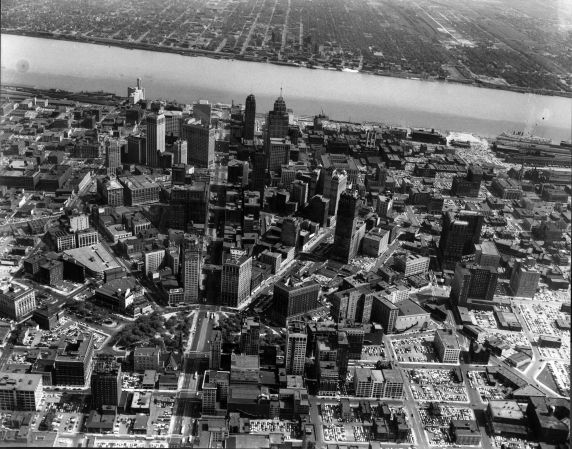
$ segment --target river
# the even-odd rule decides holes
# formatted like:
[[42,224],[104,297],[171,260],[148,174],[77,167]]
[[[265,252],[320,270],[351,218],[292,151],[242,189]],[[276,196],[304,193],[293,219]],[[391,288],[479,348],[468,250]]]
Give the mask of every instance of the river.
[[4,84],[16,83],[45,88],[58,88],[73,91],[106,91],[126,96],[127,86],[134,84],[137,77],[142,78],[147,98],[175,99],[180,102],[188,103],[198,99],[208,99],[212,102],[243,102],[249,93],[255,93],[258,113],[270,109],[282,86],[286,103],[298,115],[313,115],[323,111],[333,119],[357,121],[377,121],[402,126],[434,127],[443,131],[463,131],[491,137],[508,130],[526,131],[558,141],[571,138],[572,116],[572,98],[534,95],[449,83],[385,77],[365,74],[301,68],[243,61],[195,57],[101,45],[3,34],[1,38],[1,79]]

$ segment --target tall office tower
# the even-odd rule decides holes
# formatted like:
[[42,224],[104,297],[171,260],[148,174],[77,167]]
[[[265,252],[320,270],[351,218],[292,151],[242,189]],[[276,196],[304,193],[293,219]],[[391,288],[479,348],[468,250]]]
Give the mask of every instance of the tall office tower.
[[118,168],[121,167],[121,142],[115,139],[111,139],[106,141],[106,167],[108,176],[116,176]]
[[385,218],[391,214],[393,206],[393,200],[390,198],[383,195],[378,195],[377,200],[376,211],[380,218]]
[[204,373],[202,389],[202,415],[214,415],[216,412],[216,407],[217,385],[213,381],[211,373],[215,375],[215,372],[208,371]]
[[300,227],[300,220],[295,217],[285,217],[282,222],[281,237],[281,241],[284,245],[293,247],[297,248],[299,239]]
[[340,196],[346,190],[348,179],[347,172],[344,170],[335,170],[331,173],[325,172],[323,195],[326,198],[330,200],[328,213],[331,215],[336,215],[337,213]]
[[55,385],[78,386],[82,387],[86,385],[90,379],[92,368],[92,360],[94,349],[94,338],[93,334],[83,333],[72,340],[66,340],[63,337],[59,344],[55,361],[53,373]]
[[532,267],[532,264],[527,264],[521,261],[517,261],[514,266],[510,280],[510,289],[513,295],[513,296],[522,297],[533,298],[536,292],[540,278],[540,272],[536,269]]
[[359,248],[359,239],[357,238],[358,212],[358,208],[361,203],[357,191],[344,191],[340,197],[336,218],[336,223],[334,239],[334,246],[332,256],[334,258],[347,263],[357,255]]
[[498,277],[498,268],[492,267],[485,267],[474,264],[464,264],[458,263],[456,267],[451,289],[450,296],[452,303],[458,306],[467,306],[467,299],[482,299],[492,301],[496,289]]
[[287,164],[290,158],[291,144],[289,139],[279,138],[271,138],[267,140],[266,154],[267,156],[268,169],[271,171],[276,171],[281,169],[284,164]]
[[209,360],[209,369],[215,370],[219,370],[221,365],[222,341],[222,333],[220,329],[215,329],[210,337],[212,337],[210,345]]
[[307,343],[307,336],[305,328],[305,323],[302,321],[289,321],[287,324],[286,361],[285,359],[286,375],[303,375],[304,373],[305,362]]
[[283,139],[288,136],[289,126],[289,116],[284,99],[281,94],[274,103],[274,109],[268,113],[266,125],[266,137],[265,142],[269,148],[270,139],[274,138]]
[[149,115],[146,120],[147,124],[146,147],[146,162],[149,167],[159,167],[159,157],[158,153],[163,153],[165,150],[165,119],[164,115]]
[[165,131],[167,137],[172,137],[177,138],[181,136],[181,130],[183,119],[183,113],[180,111],[169,111],[164,112],[165,119],[166,125]]
[[130,104],[135,104],[139,102],[141,100],[145,100],[145,90],[146,89],[142,88],[142,83],[140,78],[137,78],[137,85],[133,87],[128,87],[127,96]]
[[180,139],[173,144],[172,152],[174,157],[173,164],[186,164],[188,160],[188,141]]
[[146,138],[142,136],[136,135],[130,135],[127,139],[127,163],[144,164],[146,163]]
[[373,302],[373,293],[367,285],[336,292],[331,298],[332,307],[331,308],[331,313],[335,322],[348,321],[355,323],[361,323],[366,324],[370,322]]
[[252,189],[258,192],[260,192],[262,201],[264,197],[265,184],[266,180],[266,170],[267,166],[266,155],[264,151],[258,150],[254,155],[254,160],[252,176]]
[[236,307],[246,300],[250,294],[250,287],[252,272],[252,258],[247,255],[245,251],[235,249],[231,249],[229,254],[224,255],[222,272],[221,295],[222,304],[231,307]]
[[118,406],[121,397],[122,389],[121,365],[116,360],[114,355],[101,353],[96,357],[91,377],[91,387],[92,405],[93,409],[100,409],[103,405]]
[[166,266],[170,267],[174,276],[178,276],[180,268],[180,250],[179,246],[172,242],[171,242],[170,246],[166,249],[165,256],[165,262]]
[[484,217],[481,213],[470,211],[461,211],[455,215],[453,212],[443,212],[442,229],[438,253],[442,268],[446,270],[453,270],[458,262],[462,262],[465,257],[472,255],[475,251],[475,244],[479,243]]
[[328,222],[328,216],[329,206],[330,200],[322,195],[314,195],[310,200],[308,205],[304,212],[305,216],[312,221],[316,222],[322,227],[326,227]]
[[202,242],[198,241],[189,241],[184,243],[186,247],[182,250],[181,275],[181,282],[183,285],[185,301],[191,303],[198,303],[200,298],[200,285],[202,266],[202,259],[203,255],[202,246]]
[[215,152],[215,135],[216,131],[207,124],[197,119],[192,119],[182,125],[182,138],[187,141],[187,163],[200,168],[208,168],[214,166]]
[[252,317],[247,317],[243,322],[241,332],[241,353],[248,355],[259,355],[260,339],[260,322],[256,319]]
[[197,120],[205,126],[210,128],[211,120],[211,115],[212,107],[208,100],[199,100],[198,102],[193,104],[193,118]]
[[306,205],[308,198],[308,184],[300,180],[294,180],[291,185],[291,199],[298,204],[300,211]]
[[205,182],[194,182],[193,184],[177,185],[173,185],[171,191],[169,215],[169,227],[186,231],[192,227],[201,227],[206,228],[208,221],[208,210],[209,184]]
[[463,178],[457,176],[453,178],[451,190],[451,196],[472,197],[478,197],[483,176],[483,171],[481,167],[473,165],[471,165],[468,169],[467,175]]
[[254,94],[251,94],[246,98],[244,120],[243,138],[250,141],[254,139],[255,128],[256,103]]
[[279,281],[274,284],[272,308],[272,312],[276,320],[283,324],[290,318],[309,312],[318,308],[320,304],[318,300],[321,288],[319,284],[313,280],[297,280],[289,277],[283,281]]

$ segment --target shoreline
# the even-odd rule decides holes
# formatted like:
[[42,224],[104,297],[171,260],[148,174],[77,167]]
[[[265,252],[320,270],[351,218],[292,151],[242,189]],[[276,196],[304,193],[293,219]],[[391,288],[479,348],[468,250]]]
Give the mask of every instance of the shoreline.
[[[267,61],[246,56],[205,50],[168,47],[132,42],[109,39],[55,34],[48,32],[42,32],[22,30],[1,30],[2,34],[57,40],[116,47],[132,50],[139,50],[179,54],[183,56],[194,57],[200,56],[215,59],[221,59],[270,64],[312,70],[344,71],[340,68],[307,67],[297,63],[280,61]],[[490,89],[515,92],[516,93],[567,98],[572,98],[572,92],[566,92],[538,89],[528,89],[515,86],[507,86],[470,80],[464,81],[449,79],[425,79],[403,73],[382,73],[366,71],[357,71],[356,73],[368,75],[424,81],[428,82],[447,83]]]

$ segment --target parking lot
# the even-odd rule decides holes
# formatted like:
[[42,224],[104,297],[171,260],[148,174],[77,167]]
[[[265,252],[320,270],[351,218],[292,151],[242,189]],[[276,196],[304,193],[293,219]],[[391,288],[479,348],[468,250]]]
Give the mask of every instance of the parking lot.
[[549,348],[539,347],[539,351],[542,357],[548,359],[558,359],[568,364],[570,363],[570,330],[557,329],[556,321],[564,319],[566,315],[560,311],[560,306],[556,303],[538,303],[533,302],[517,304],[517,306],[525,321],[525,323],[530,332],[537,336],[542,335],[551,335],[560,336],[563,345],[559,348]]
[[480,395],[482,403],[486,403],[491,400],[502,400],[507,398],[512,394],[513,388],[500,384],[497,379],[497,384],[493,386],[487,384],[486,375],[485,371],[468,371],[468,381],[470,386],[476,388]]
[[438,359],[433,346],[434,335],[425,335],[423,336],[411,337],[400,339],[392,339],[391,342],[398,361],[407,362],[417,362],[438,363]]
[[376,361],[380,359],[385,359],[385,350],[384,345],[363,345],[362,351],[361,360],[374,360]]
[[466,389],[463,383],[458,381],[454,370],[438,369],[413,369],[407,371],[406,375],[411,380],[411,389],[415,400],[424,401],[451,402],[468,402],[468,397]]
[[475,419],[474,412],[470,408],[464,407],[454,407],[432,403],[431,405],[420,407],[418,411],[421,419],[421,423],[425,430],[430,444],[440,446],[450,445],[453,444],[449,431],[450,422],[453,420],[470,420]]
[[282,433],[287,441],[291,440],[296,438],[296,424],[286,421],[275,419],[273,420],[250,420],[250,433],[259,433],[266,434],[271,433],[278,432]]

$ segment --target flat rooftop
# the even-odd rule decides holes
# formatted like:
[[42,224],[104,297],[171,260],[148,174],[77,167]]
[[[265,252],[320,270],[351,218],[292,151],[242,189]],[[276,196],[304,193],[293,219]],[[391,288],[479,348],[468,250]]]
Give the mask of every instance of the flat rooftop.
[[120,268],[120,266],[115,259],[105,248],[100,242],[91,246],[72,249],[64,251],[64,253],[74,259],[78,263],[82,265],[87,269],[93,272],[101,273],[107,270],[112,269]]

